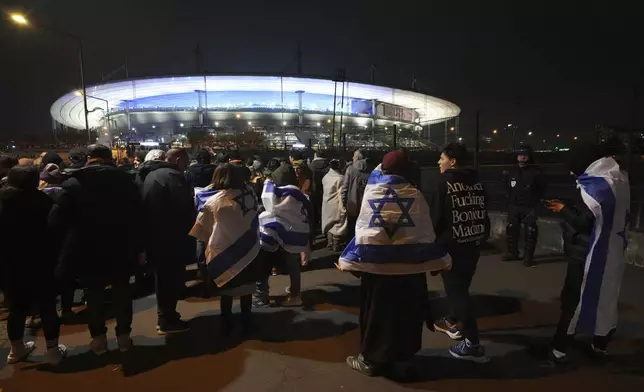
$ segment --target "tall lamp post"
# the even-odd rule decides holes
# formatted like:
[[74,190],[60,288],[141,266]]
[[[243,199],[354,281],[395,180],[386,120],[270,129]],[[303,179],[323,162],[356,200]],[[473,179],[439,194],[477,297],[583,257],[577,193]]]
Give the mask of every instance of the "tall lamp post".
[[[62,37],[73,40],[77,44],[78,48],[79,63],[81,84],[84,108],[85,127],[88,137],[88,142],[91,143],[91,134],[89,129],[88,118],[87,98],[85,81],[83,47],[81,38],[79,37],[58,29],[43,25],[38,26],[44,29],[48,30]],[[17,13],[13,13],[9,15],[12,22],[20,26],[28,26],[31,24],[24,14]]]

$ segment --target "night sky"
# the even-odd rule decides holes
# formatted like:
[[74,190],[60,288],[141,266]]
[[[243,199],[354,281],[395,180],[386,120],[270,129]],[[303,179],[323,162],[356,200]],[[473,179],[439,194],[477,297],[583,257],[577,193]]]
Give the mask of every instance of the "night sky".
[[[621,1],[425,1],[315,1],[293,0],[253,1],[38,0],[9,2],[0,0],[2,11],[25,10],[34,24],[45,23],[84,37],[87,84],[100,82],[102,75],[120,66],[127,55],[131,77],[192,73],[196,71],[194,51],[198,41],[203,53],[203,69],[210,72],[296,73],[295,56],[297,41],[302,42],[304,75],[333,76],[336,68],[345,66],[348,79],[367,82],[372,61],[377,64],[376,83],[409,89],[415,71],[418,86],[427,93],[456,102],[462,109],[461,124],[465,141],[473,134],[476,109],[481,111],[481,130],[484,135],[509,123],[519,124],[525,133],[533,130],[536,139],[551,138],[558,133],[570,139],[574,135],[589,139],[596,123],[631,126],[634,86],[644,96],[644,34],[636,7]],[[49,135],[51,130],[50,105],[61,95],[80,86],[75,44],[34,28],[20,29],[8,22],[5,16],[0,25],[0,139],[24,134]],[[642,127],[642,115],[635,122]]]

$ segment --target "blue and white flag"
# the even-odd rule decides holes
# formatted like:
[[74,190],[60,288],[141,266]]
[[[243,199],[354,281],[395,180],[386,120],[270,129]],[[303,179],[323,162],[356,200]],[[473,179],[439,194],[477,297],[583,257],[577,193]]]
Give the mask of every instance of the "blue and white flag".
[[189,234],[205,243],[205,252],[208,272],[214,279],[217,286],[221,287],[235,277],[255,259],[260,249],[259,237],[258,208],[255,194],[248,186],[244,191],[228,189],[219,191],[207,198],[198,215],[196,222]]
[[582,289],[579,303],[568,330],[568,334],[581,333],[605,336],[617,325],[618,298],[625,265],[625,253],[628,243],[628,236],[630,197],[630,188],[628,175],[620,170],[619,164],[612,158],[608,157],[593,162],[577,180],[583,200],[595,217],[594,227],[591,234],[589,253],[586,259]]
[[219,190],[215,190],[211,189],[212,185],[210,185],[204,188],[195,187],[194,192],[195,206],[198,212],[202,211],[207,200],[219,192]]
[[281,246],[285,251],[295,254],[309,251],[310,220],[312,216],[312,205],[307,196],[295,186],[289,185],[278,187],[268,179],[265,183],[261,198],[265,211],[259,215],[260,229],[260,238],[262,247],[269,251],[275,251]]
[[419,273],[444,269],[451,264],[451,258],[444,249],[434,244],[435,235],[427,203],[422,193],[405,178],[395,175],[387,175],[381,172],[380,165],[370,175],[365,191],[355,229],[356,234],[340,256],[339,265],[343,270],[358,271],[384,275],[399,275]]

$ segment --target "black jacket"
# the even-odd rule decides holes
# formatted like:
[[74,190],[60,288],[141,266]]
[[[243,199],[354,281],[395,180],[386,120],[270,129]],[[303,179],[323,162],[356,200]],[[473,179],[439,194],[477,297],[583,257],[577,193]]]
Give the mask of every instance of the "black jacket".
[[6,186],[0,190],[0,249],[2,249],[0,256],[0,284],[4,289],[6,294],[13,290],[26,290],[30,291],[41,289],[45,286],[53,287],[54,281],[53,272],[56,265],[54,239],[48,224],[48,218],[53,202],[51,198],[36,189],[25,191]]
[[325,158],[316,158],[309,164],[309,168],[311,172],[311,195],[315,205],[321,205],[323,194],[322,178],[328,173],[330,167],[329,160]]
[[489,236],[490,228],[490,221],[487,212],[488,198],[475,170],[466,168],[447,169],[441,176],[439,182],[431,195],[430,202],[430,213],[436,236],[436,243],[442,246],[451,253],[469,250],[477,251],[481,244],[485,242]]
[[564,255],[575,261],[584,262],[588,254],[590,246],[590,236],[594,225],[595,217],[583,201],[572,205],[566,205],[561,211],[561,216],[563,220],[561,224],[564,243]]
[[185,177],[188,184],[191,188],[199,187],[203,188],[211,184],[213,175],[217,165],[207,164],[195,164],[188,167],[185,173]]
[[537,207],[545,192],[545,186],[540,168],[535,165],[529,165],[522,167],[516,165],[504,173],[503,183],[507,192],[509,204],[511,205],[527,207]]
[[125,275],[129,276],[136,266],[138,254],[143,251],[143,244],[137,224],[141,216],[141,200],[138,190],[129,174],[110,165],[100,164],[90,164],[89,166],[71,172],[61,186],[63,190],[53,208],[50,217],[50,224],[61,242],[58,271],[59,276],[68,279],[77,277],[93,279],[101,279]]
[[[174,165],[161,161],[148,161],[153,163],[145,165],[145,175],[142,190],[143,209],[145,217],[145,226],[144,231],[146,250],[149,261],[154,262],[170,259],[181,259],[187,264],[194,262],[195,252],[194,240],[189,233],[196,220],[196,211],[194,201],[193,190],[188,184],[183,173]],[[141,176],[141,169],[138,174]]]

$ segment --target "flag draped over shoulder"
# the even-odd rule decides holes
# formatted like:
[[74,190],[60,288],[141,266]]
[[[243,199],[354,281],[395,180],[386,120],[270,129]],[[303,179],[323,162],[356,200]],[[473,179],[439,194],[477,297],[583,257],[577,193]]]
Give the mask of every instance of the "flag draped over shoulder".
[[591,235],[589,253],[586,259],[580,300],[568,330],[568,334],[583,333],[605,336],[617,326],[617,304],[623,274],[628,235],[630,198],[630,188],[628,175],[620,170],[619,165],[613,158],[607,157],[593,162],[577,180],[583,200],[596,218]]
[[207,200],[219,192],[219,190],[213,190],[210,186],[203,188],[195,187],[194,190],[195,205],[197,212],[201,212]]
[[365,272],[384,275],[398,275],[420,273],[443,269],[451,264],[451,259],[445,250],[434,244],[435,236],[427,202],[421,192],[403,177],[383,174],[378,166],[370,175],[365,191],[356,225],[356,234],[341,255],[339,261],[340,267],[345,270]]
[[[236,276],[254,260],[260,251],[258,213],[256,197],[253,191],[248,187],[244,190],[235,190],[229,189],[217,191],[195,192],[196,205],[201,207],[196,222],[189,234],[205,243],[205,250],[208,272],[214,278],[216,285],[220,288]],[[202,200],[202,205],[197,201]]]
[[265,183],[261,198],[265,211],[259,215],[260,229],[260,237],[262,248],[271,251],[275,251],[281,246],[286,251],[294,254],[309,251],[310,219],[312,219],[312,206],[307,196],[295,186],[290,185],[278,187],[268,179]]

